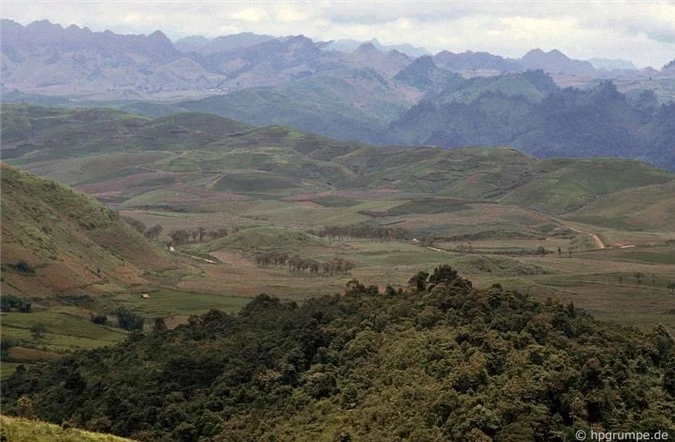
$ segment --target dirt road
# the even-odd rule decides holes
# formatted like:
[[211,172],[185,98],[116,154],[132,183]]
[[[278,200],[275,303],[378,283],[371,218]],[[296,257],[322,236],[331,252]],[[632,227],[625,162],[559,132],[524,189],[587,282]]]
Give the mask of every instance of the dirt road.
[[591,236],[596,246],[596,248],[600,249],[604,249],[607,247],[598,235],[592,232],[584,231],[569,225],[568,224],[560,223],[564,227],[576,232],[579,233]]

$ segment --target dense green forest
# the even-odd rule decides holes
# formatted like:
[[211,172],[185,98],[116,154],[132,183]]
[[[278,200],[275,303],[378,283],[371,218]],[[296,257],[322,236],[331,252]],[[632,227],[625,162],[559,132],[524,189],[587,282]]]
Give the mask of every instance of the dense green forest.
[[574,430],[672,431],[675,427],[675,341],[662,326],[646,332],[597,321],[579,309],[553,300],[541,302],[521,293],[503,290],[499,285],[479,290],[448,266],[438,266],[432,273],[420,272],[411,278],[407,287],[379,289],[352,280],[343,294],[314,298],[300,305],[260,294],[235,316],[214,310],[170,331],[159,318],[150,333],[135,332],[121,345],[76,353],[28,370],[20,369],[3,385],[4,411],[11,414],[35,412],[40,419],[144,440],[189,441],[259,441],[460,440],[483,441],[574,440]]

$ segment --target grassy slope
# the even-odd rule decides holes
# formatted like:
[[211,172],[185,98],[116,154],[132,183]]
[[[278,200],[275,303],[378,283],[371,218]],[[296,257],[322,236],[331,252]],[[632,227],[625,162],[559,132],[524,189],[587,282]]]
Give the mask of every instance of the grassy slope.
[[[115,291],[148,283],[143,273],[166,269],[172,264],[141,235],[120,219],[118,215],[85,195],[59,184],[30,175],[8,166],[2,165],[2,254],[3,272],[2,291],[6,294],[17,294],[26,296],[53,295],[59,293],[75,294],[85,292],[101,293]],[[23,260],[29,268],[21,270],[15,266]]]
[[[184,257],[170,257],[131,227],[117,214],[81,192],[2,164],[1,175],[2,193],[2,295],[16,295],[32,304],[32,313],[2,312],[2,333],[11,343],[11,348],[2,355],[2,377],[8,376],[20,364],[56,358],[65,353],[119,343],[126,338],[127,332],[115,327],[115,312],[118,307],[124,306],[146,317],[146,328],[152,327],[151,318],[201,313],[215,307],[228,311],[238,310],[245,301],[238,298],[174,290],[174,282],[200,270],[191,267]],[[93,324],[90,320],[91,313],[108,314],[108,326]],[[43,328],[42,336],[35,335],[32,330],[36,325]],[[151,299],[140,299],[140,292],[151,292]]]
[[4,104],[2,112],[2,124],[0,132],[3,139],[3,155],[4,159],[24,158],[18,162],[32,162],[76,157],[88,154],[132,151],[139,150],[170,150],[191,149],[217,140],[227,135],[250,129],[250,126],[210,115],[196,113],[178,114],[152,120],[147,118],[110,109],[79,109],[43,108],[28,105]]
[[600,161],[586,160],[545,160],[541,162],[541,168],[546,172],[502,199],[503,202],[547,211],[551,213],[566,213],[573,211],[610,194],[632,188],[672,182],[674,174],[657,169],[642,163],[637,163],[633,161],[607,158]]
[[72,428],[64,429],[57,425],[39,421],[13,417],[4,416],[0,416],[0,423],[2,424],[1,435],[7,438],[8,441],[15,442],[126,442],[130,442],[132,440],[111,435],[90,432]]
[[[186,204],[190,210],[198,209],[199,202],[221,201],[225,193],[250,194],[257,198],[357,189],[391,189],[403,194],[430,194],[502,203],[554,214],[567,214],[592,203],[602,212],[598,199],[610,198],[615,193],[645,186],[662,185],[673,181],[673,175],[634,161],[611,159],[536,160],[509,148],[456,149],[375,147],[357,143],[341,142],[279,126],[256,129],[211,115],[187,113],[151,120],[116,111],[100,110],[61,110],[9,104],[3,111],[3,154],[10,153],[11,162],[34,172],[75,185],[89,193],[130,208],[136,205],[165,205]],[[590,219],[602,218],[603,214],[592,210],[582,213]],[[668,225],[669,217],[657,220],[662,228]],[[614,198],[614,202],[622,206],[622,198]],[[648,227],[655,227],[653,218]]]
[[603,226],[631,230],[661,230],[665,227],[675,225],[675,180],[670,182],[622,190],[606,196],[585,206],[571,215],[570,219]]

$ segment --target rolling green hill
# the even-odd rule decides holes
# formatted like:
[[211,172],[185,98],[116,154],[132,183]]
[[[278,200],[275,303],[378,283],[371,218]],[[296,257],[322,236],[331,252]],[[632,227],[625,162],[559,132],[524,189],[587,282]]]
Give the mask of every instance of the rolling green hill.
[[173,266],[165,256],[114,212],[82,193],[51,181],[36,177],[3,164],[1,176],[2,190],[2,295],[37,296],[65,294],[100,293],[116,292],[134,286],[141,286],[149,283],[144,274]]
[[207,114],[191,113],[177,114],[152,120],[147,118],[115,110],[97,108],[81,109],[45,108],[16,104],[4,104],[1,114],[2,120],[0,130],[3,140],[3,159],[29,158],[31,162],[68,158],[89,154],[146,150],[173,150],[197,148],[232,134],[250,130],[250,126]]
[[[572,212],[592,202],[596,202],[608,195],[628,189],[667,183],[672,182],[673,173],[655,169],[643,163],[612,158],[596,161],[583,159],[567,160],[543,160],[540,164],[541,170],[545,172],[502,198],[502,202],[540,210],[550,213],[561,214]],[[614,199],[614,203],[620,203],[618,199]]]
[[[218,205],[232,199],[293,197],[310,195],[338,197],[342,191],[389,192],[390,198],[403,202],[423,196],[443,196],[467,201],[497,203],[558,215],[570,215],[590,204],[599,209],[605,200],[621,206],[624,201],[611,195],[648,186],[667,185],[674,180],[672,174],[632,160],[595,159],[536,160],[513,149],[496,147],[447,150],[431,147],[385,147],[339,141],[281,126],[255,128],[207,114],[185,113],[151,120],[115,111],[97,110],[68,110],[19,105],[3,107],[2,133],[9,141],[1,147],[11,163],[38,174],[72,185],[115,206],[127,209],[142,207],[174,208],[193,211],[218,210]],[[665,229],[669,224],[668,216],[648,221],[650,227]],[[585,211],[583,216],[597,217],[604,215]]]

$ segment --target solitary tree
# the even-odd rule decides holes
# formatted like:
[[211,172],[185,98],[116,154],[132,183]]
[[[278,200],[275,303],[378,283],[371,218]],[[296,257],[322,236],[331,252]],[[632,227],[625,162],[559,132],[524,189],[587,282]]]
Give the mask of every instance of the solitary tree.
[[153,332],[155,333],[159,333],[163,332],[167,330],[167,327],[163,318],[156,318],[154,322],[153,328]]
[[147,238],[152,240],[156,240],[161,232],[162,232],[163,228],[161,225],[157,224],[147,229],[144,234]]
[[37,414],[34,406],[32,402],[28,397],[24,395],[19,398],[17,402],[18,412],[19,416],[24,418],[33,420],[37,418]]
[[130,225],[140,233],[144,233],[146,229],[146,225],[142,222],[132,217],[128,216],[124,216],[123,219]]
[[35,324],[30,327],[30,331],[32,336],[34,340],[38,341],[43,339],[44,337],[44,333],[46,332],[46,328],[44,324]]
[[172,240],[174,244],[179,245],[187,243],[189,241],[190,235],[186,230],[180,230],[172,231],[169,235]]
[[132,312],[124,308],[117,309],[117,319],[119,327],[128,331],[141,330],[143,329],[144,321],[143,317]]

